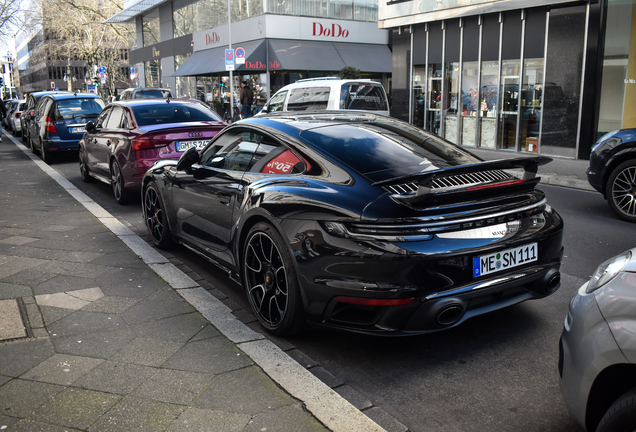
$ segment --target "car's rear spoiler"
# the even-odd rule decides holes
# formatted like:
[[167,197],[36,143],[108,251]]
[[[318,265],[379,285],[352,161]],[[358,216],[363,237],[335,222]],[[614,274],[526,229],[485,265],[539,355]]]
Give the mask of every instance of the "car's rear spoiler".
[[[414,182],[418,184],[418,189],[414,197],[416,201],[420,201],[430,194],[431,194],[432,184],[434,180],[458,175],[497,170],[501,170],[523,168],[524,172],[522,179],[517,182],[521,183],[536,183],[539,179],[535,179],[539,165],[544,165],[552,161],[551,157],[538,156],[534,157],[529,157],[497,160],[446,168],[393,178],[372,183],[375,186],[388,186],[410,182]],[[501,185],[502,187],[511,185],[516,182],[512,182],[508,179],[504,180],[495,180],[488,184],[494,186]],[[472,185],[466,188],[459,188],[456,192],[479,188],[479,186]]]

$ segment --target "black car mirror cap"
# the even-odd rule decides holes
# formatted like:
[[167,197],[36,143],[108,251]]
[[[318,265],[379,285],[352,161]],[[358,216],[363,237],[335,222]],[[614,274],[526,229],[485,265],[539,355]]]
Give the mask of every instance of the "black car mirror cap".
[[85,127],[86,131],[91,132],[93,132],[95,129],[95,124],[92,122],[90,121],[86,123]]
[[200,161],[200,156],[196,148],[191,147],[182,154],[177,163],[177,170],[180,171],[184,170],[189,172],[192,166]]

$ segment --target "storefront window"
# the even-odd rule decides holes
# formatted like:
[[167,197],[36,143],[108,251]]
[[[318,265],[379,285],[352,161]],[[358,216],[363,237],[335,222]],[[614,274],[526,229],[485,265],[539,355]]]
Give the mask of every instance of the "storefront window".
[[413,80],[413,124],[422,129],[424,125],[425,92],[425,67],[415,67],[414,71]]
[[636,128],[636,48],[634,44],[636,32],[636,1],[608,0],[606,8],[606,30],[604,40],[604,54],[597,138],[608,132],[623,128]]
[[518,115],[519,77],[520,60],[504,60],[502,63],[502,75],[500,91],[500,104],[501,109],[499,112],[499,149],[508,150],[515,150],[516,136],[516,128]]
[[[176,87],[175,89],[177,97],[182,98],[196,98],[196,77],[176,77],[175,82]],[[178,70],[183,64],[190,56],[191,54],[189,53],[185,55],[178,55],[174,56],[175,62],[175,70]]]
[[152,45],[160,42],[160,31],[159,12],[158,8],[147,14],[142,17],[143,27],[143,43],[144,47]]
[[541,117],[541,105],[543,86],[543,78],[544,62],[542,58],[540,59],[525,59],[524,64],[524,77],[522,85],[520,113],[521,113],[520,138],[520,150],[525,152],[538,153],[538,147]]
[[442,63],[429,64],[428,78],[429,76],[428,95],[428,114],[426,120],[426,130],[430,131],[440,136],[441,120],[441,113],[442,81]]
[[[174,38],[220,26],[227,25],[227,0],[173,0],[173,16]],[[232,7],[233,21],[237,21],[240,14],[244,12],[245,5],[237,1],[232,1]],[[260,3],[258,2],[249,2],[252,3]]]
[[459,62],[452,62],[450,63],[446,63],[445,78],[445,88],[446,94],[443,99],[445,104],[444,107],[444,138],[454,143],[458,143],[457,134],[457,116],[459,105],[459,93],[458,89],[460,72],[459,71]]
[[461,144],[467,146],[474,146],[475,142],[477,111],[481,109],[481,105],[478,101],[478,62],[463,62],[462,87],[461,129],[462,139]]
[[153,60],[145,62],[144,61],[145,84],[146,87],[153,87],[157,88],[160,87],[161,79],[161,67],[160,60]]
[[482,148],[489,148],[494,149],[496,140],[496,122],[498,98],[498,87],[499,63],[495,61],[482,62],[481,79],[481,85],[479,101],[481,111],[480,124],[480,139],[479,146]]

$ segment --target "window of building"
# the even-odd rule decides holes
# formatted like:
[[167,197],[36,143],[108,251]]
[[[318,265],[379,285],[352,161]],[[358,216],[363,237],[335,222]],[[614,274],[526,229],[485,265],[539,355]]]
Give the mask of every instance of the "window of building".
[[160,32],[159,9],[157,8],[142,17],[143,29],[143,43],[144,47],[156,44],[156,43],[160,42]]
[[145,82],[145,87],[160,87],[161,83],[161,64],[160,60],[152,60],[144,62]]

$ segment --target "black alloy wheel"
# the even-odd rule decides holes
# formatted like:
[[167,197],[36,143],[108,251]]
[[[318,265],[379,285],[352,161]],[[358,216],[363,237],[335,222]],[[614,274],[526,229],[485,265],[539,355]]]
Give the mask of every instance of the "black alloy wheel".
[[79,151],[79,162],[80,174],[83,182],[88,183],[94,181],[90,174],[86,158],[87,160],[86,152],[83,147],[80,146]]
[[174,246],[164,209],[165,207],[162,199],[158,190],[157,184],[152,180],[145,188],[143,202],[143,211],[147,229],[154,245],[162,249],[168,249]]
[[613,170],[608,180],[606,191],[609,206],[618,217],[626,221],[632,222],[636,222],[636,158],[622,163]]
[[52,154],[46,150],[42,140],[40,140],[40,156],[43,162],[50,164],[52,163]]
[[299,283],[289,250],[285,246],[282,236],[269,224],[261,222],[253,226],[249,232],[243,251],[243,279],[249,302],[261,325],[274,335],[287,336],[299,333],[305,326],[305,321]]
[[124,178],[119,163],[115,160],[113,160],[110,165],[111,179],[111,183],[116,201],[120,204],[124,204],[128,202],[130,195],[124,186]]

